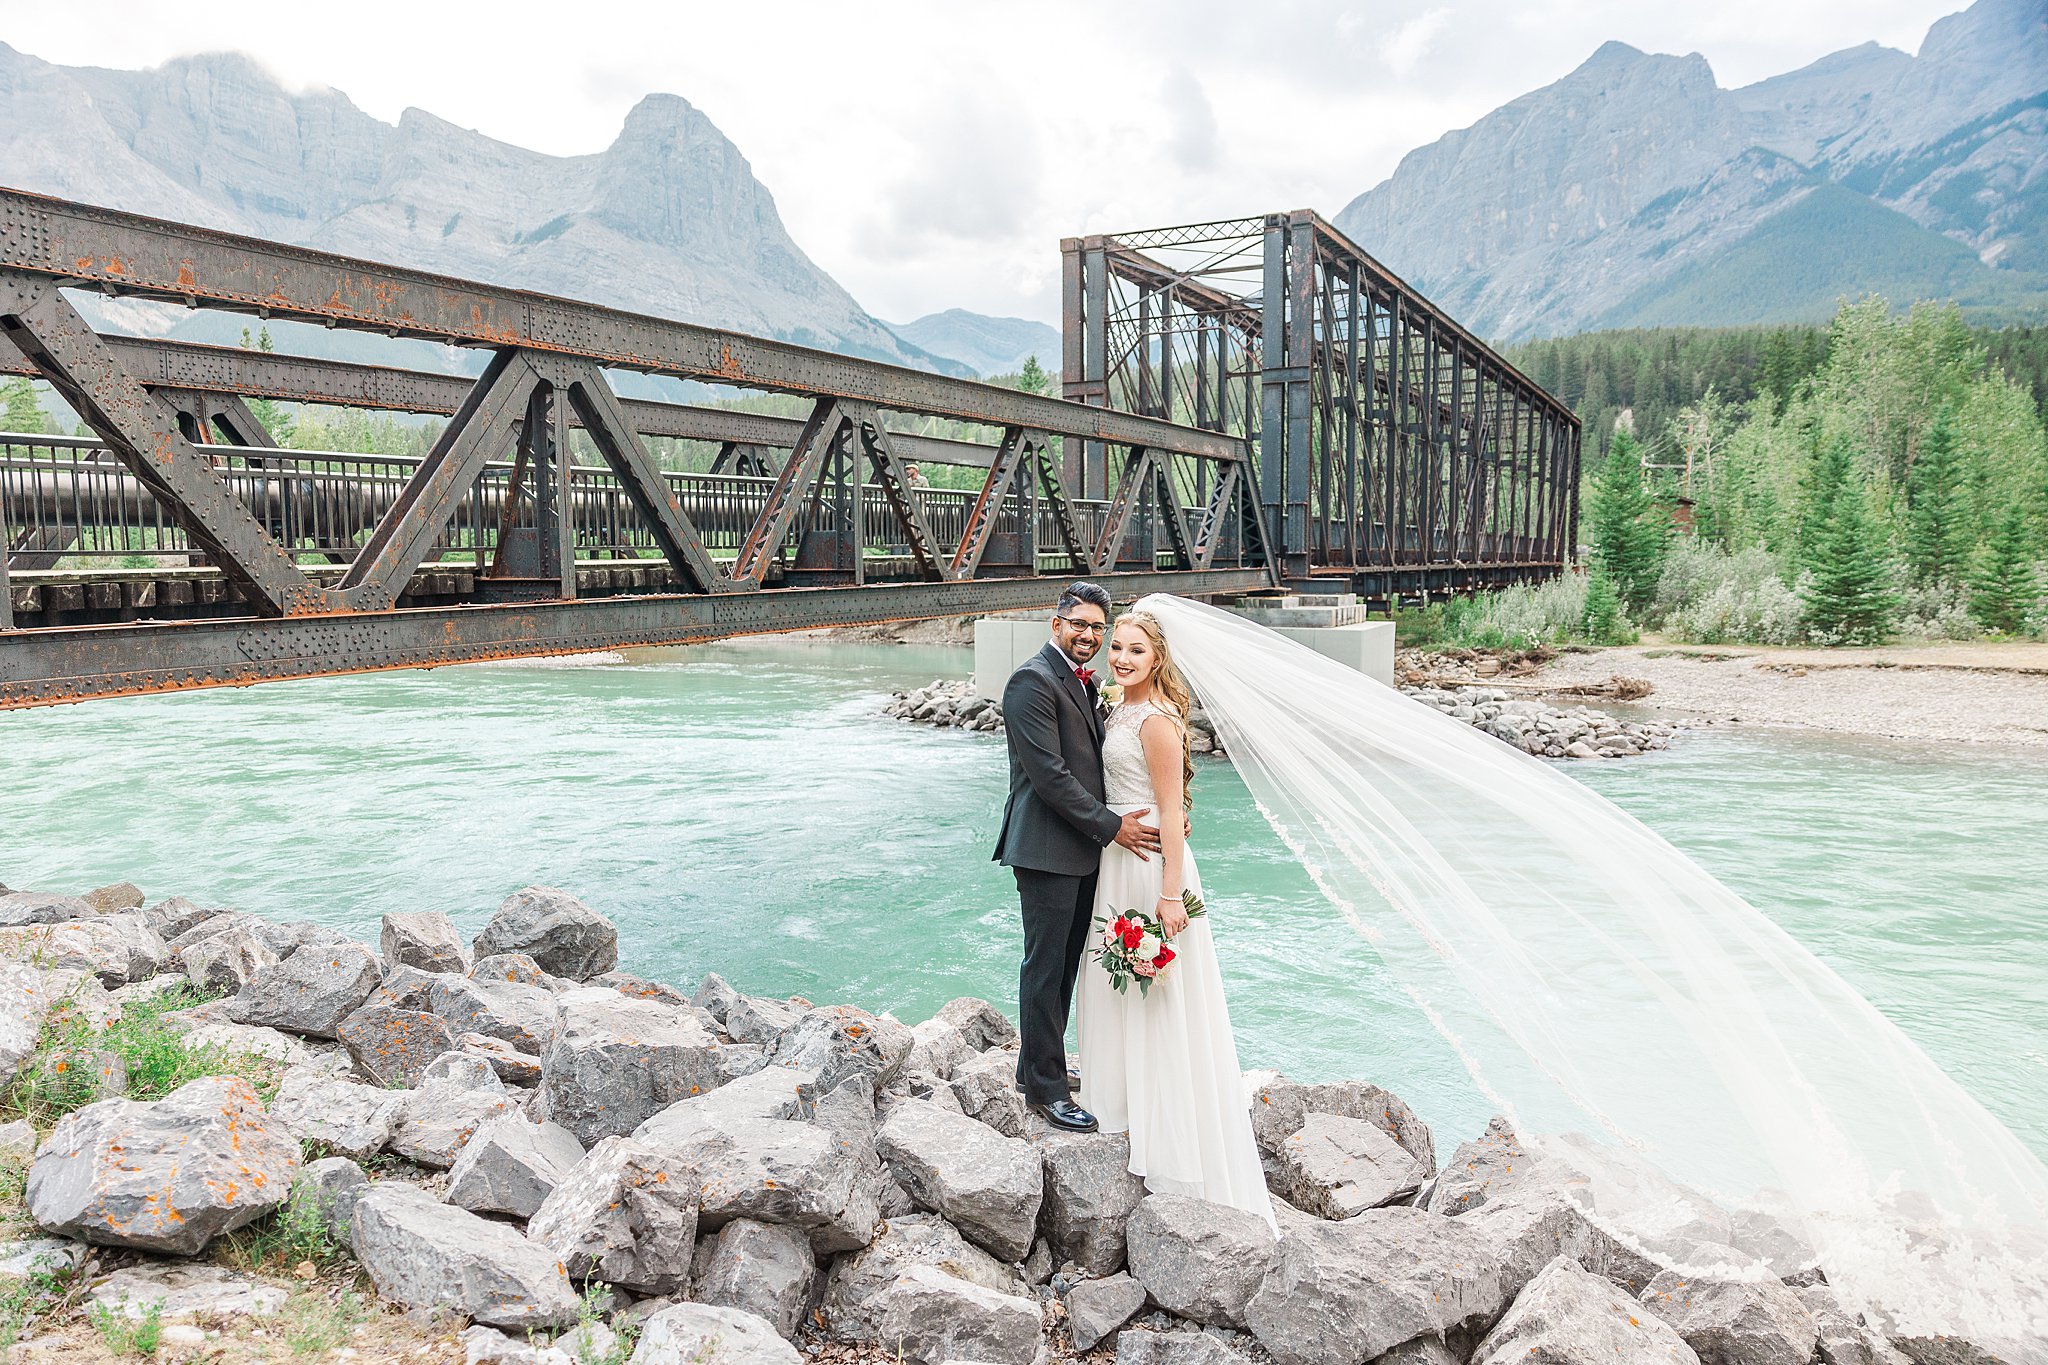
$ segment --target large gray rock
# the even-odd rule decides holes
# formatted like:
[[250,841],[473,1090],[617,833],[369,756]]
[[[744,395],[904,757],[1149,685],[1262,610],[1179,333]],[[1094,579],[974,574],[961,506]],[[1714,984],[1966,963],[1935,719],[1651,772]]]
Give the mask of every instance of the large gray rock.
[[737,1308],[697,1303],[679,1303],[662,1308],[644,1320],[641,1335],[631,1359],[631,1365],[801,1365],[801,1358],[767,1320]]
[[335,1039],[341,1022],[362,1005],[382,981],[382,970],[375,953],[355,942],[310,946],[257,973],[228,1005],[227,1015],[236,1023],[271,1027],[319,1038]]
[[177,954],[178,963],[193,986],[209,994],[237,993],[263,972],[277,965],[279,959],[251,925],[234,923],[222,931],[200,940]]
[[142,909],[145,901],[142,891],[132,883],[124,881],[100,887],[88,892],[83,898],[93,913],[103,915]]
[[443,1308],[491,1327],[544,1329],[562,1327],[576,1320],[579,1301],[554,1251],[521,1235],[516,1229],[438,1201],[414,1186],[386,1181],[359,1198],[353,1212],[352,1249],[381,1297],[408,1308]]
[[92,973],[107,987],[116,987],[151,977],[170,963],[170,949],[139,911],[0,929],[0,958],[30,963],[44,970],[73,970]]
[[1246,1322],[1281,1365],[1360,1365],[1417,1336],[1481,1329],[1507,1305],[1500,1266],[1482,1234],[1458,1221],[1411,1207],[1368,1210],[1342,1223],[1318,1223],[1290,1229],[1278,1244],[1271,1269],[1246,1308]]
[[477,959],[467,974],[480,984],[487,985],[506,983],[538,986],[557,994],[581,984],[547,972],[528,954],[523,952],[493,953]]
[[357,1084],[315,1067],[299,1065],[288,1070],[271,1109],[271,1119],[300,1141],[320,1144],[331,1153],[360,1160],[370,1158],[383,1150],[391,1137],[405,1100],[403,1093]]
[[173,896],[145,909],[145,919],[175,950],[176,944],[172,941],[194,927],[223,914],[235,914],[224,907],[203,906],[183,896]]
[[1124,1266],[1126,1255],[1126,1228],[1129,1218],[1147,1196],[1143,1180],[1129,1172],[1129,1147],[1127,1135],[1047,1133],[1036,1141],[1044,1162],[1045,1186],[1042,1227],[1057,1260],[1072,1261],[1093,1275],[1109,1275]]
[[705,1239],[696,1258],[691,1297],[699,1302],[741,1309],[769,1321],[781,1336],[792,1337],[805,1317],[817,1280],[817,1263],[807,1237],[791,1228],[740,1218],[726,1224],[715,1236]]
[[679,1145],[708,1130],[722,1130],[744,1122],[762,1120],[806,1120],[813,1114],[816,1101],[815,1077],[810,1073],[783,1067],[770,1067],[733,1080],[707,1092],[670,1104],[640,1124],[633,1133],[634,1138],[658,1147]]
[[454,1040],[455,1051],[488,1065],[504,1084],[525,1087],[537,1086],[543,1077],[543,1065],[539,1058],[520,1051],[505,1040],[474,1033],[464,1033]]
[[972,1046],[961,1029],[949,1020],[933,1018],[912,1026],[913,1045],[905,1066],[908,1071],[922,1073],[944,1081],[950,1080],[955,1067],[976,1057],[980,1050]]
[[1427,1204],[1431,1211],[1455,1217],[1495,1200],[1512,1201],[1528,1197],[1530,1192],[1555,1190],[1580,1182],[1577,1171],[1550,1156],[1525,1149],[1504,1117],[1493,1118],[1480,1138],[1460,1145],[1438,1174]]
[[406,965],[428,973],[461,973],[470,970],[469,953],[452,921],[443,913],[431,911],[387,912],[381,918],[380,945],[386,966]]
[[1146,1197],[1129,1219],[1127,1229],[1129,1270],[1161,1307],[1179,1316],[1214,1325],[1244,1327],[1246,1305],[1260,1286],[1273,1259],[1277,1237],[1262,1217],[1237,1208],[1177,1195],[1153,1194]]
[[445,1198],[450,1203],[481,1214],[499,1214],[530,1219],[548,1197],[584,1158],[584,1150],[569,1131],[551,1123],[535,1123],[519,1113],[510,1112],[484,1122],[462,1148],[450,1170]]
[[387,1149],[422,1166],[440,1170],[451,1167],[474,1134],[493,1119],[520,1112],[518,1103],[505,1093],[472,1088],[459,1082],[433,1081],[403,1093],[403,1100]]
[[1427,1125],[1398,1097],[1376,1086],[1356,1081],[1309,1085],[1293,1082],[1275,1073],[1260,1073],[1252,1095],[1251,1108],[1255,1140],[1265,1154],[1278,1155],[1282,1143],[1300,1129],[1309,1115],[1317,1113],[1370,1122],[1391,1137],[1422,1164],[1425,1177],[1437,1171],[1433,1137]]
[[1502,1267],[1504,1284],[1510,1296],[1517,1293],[1557,1256],[1566,1256],[1591,1273],[1608,1278],[1633,1298],[1644,1290],[1661,1268],[1597,1227],[1567,1189],[1533,1186],[1515,1188],[1511,1197],[1492,1200],[1459,1217],[1486,1236]]
[[690,1003],[689,997],[673,987],[627,973],[614,970],[603,973],[591,978],[588,984],[614,990],[630,998],[654,1000],[673,1005],[686,1005]]
[[508,1090],[487,1059],[472,1056],[458,1050],[451,1050],[429,1064],[421,1073],[420,1084],[444,1083],[494,1094],[505,1094]]
[[1797,1288],[1795,1292],[1814,1320],[1817,1336],[1814,1360],[1819,1365],[1910,1365],[1908,1357],[1877,1332],[1868,1327],[1838,1299],[1833,1290],[1823,1283]]
[[583,982],[617,966],[617,932],[611,922],[568,893],[557,889],[537,886],[520,889],[505,900],[474,943],[477,958],[504,953],[526,953],[549,974]]
[[597,1143],[555,1188],[529,1220],[527,1235],[553,1249],[576,1281],[599,1279],[642,1295],[663,1296],[681,1293],[687,1286],[696,1241],[698,1187],[691,1168],[681,1160],[626,1137],[608,1137]]
[[11,891],[0,895],[0,928],[50,924],[66,921],[88,919],[99,913],[85,898],[63,894],[28,891]]
[[877,1093],[885,1089],[907,1060],[913,1042],[910,1030],[888,1015],[876,1016],[851,1006],[816,1007],[803,1014],[780,1035],[774,1056],[777,1064],[814,1072],[821,1092],[833,1089],[843,1077],[857,1073],[866,1075]]
[[742,995],[730,1003],[722,1021],[728,1035],[736,1041],[774,1048],[783,1033],[795,1025],[812,1007],[803,1002]]
[[1676,1331],[1603,1278],[1586,1271],[1569,1258],[1559,1256],[1535,1276],[1473,1354],[1474,1365],[1697,1365],[1698,1357]]
[[856,1249],[871,1241],[878,1221],[883,1174],[872,1150],[857,1148],[823,1126],[790,1120],[737,1117],[732,1122],[694,1130],[681,1138],[653,1140],[643,1128],[637,1139],[688,1163],[701,1189],[700,1221],[707,1232],[739,1217],[786,1225],[805,1232],[820,1255]]
[[1805,1365],[1813,1355],[1818,1333],[1812,1316],[1795,1291],[1775,1281],[1745,1282],[1701,1280],[1666,1270],[1654,1278],[1641,1296],[1641,1302],[1671,1326],[1705,1365]]
[[1071,1287],[1065,1298],[1068,1334],[1074,1351],[1089,1352],[1100,1342],[1114,1334],[1145,1305],[1147,1289],[1129,1274],[1118,1274],[1083,1281]]
[[838,1340],[860,1343],[881,1343],[879,1297],[913,1266],[930,1266],[1005,1296],[1028,1297],[1031,1290],[1015,1271],[966,1241],[952,1226],[934,1214],[920,1213],[891,1219],[869,1246],[851,1255],[839,1257],[831,1264],[822,1298],[829,1333]]
[[716,973],[707,973],[690,998],[690,1003],[709,1012],[719,1026],[723,1027],[729,1010],[734,1003],[744,998],[744,994]]
[[254,1090],[241,1078],[216,1076],[193,1080],[154,1104],[117,1098],[91,1105],[62,1118],[44,1142],[28,1175],[26,1203],[37,1224],[47,1231],[99,1244],[181,1255],[196,1255],[216,1236],[247,1225],[284,1201],[299,1163],[298,1144],[268,1118]]
[[1429,1174],[1423,1162],[1396,1142],[1385,1130],[1370,1121],[1311,1111],[1297,1131],[1281,1141],[1275,1160],[1278,1189],[1295,1206],[1325,1219],[1341,1220],[1366,1209],[1406,1200],[1414,1194]]
[[1014,1082],[1019,1053],[1014,1049],[995,1048],[984,1051],[953,1066],[949,1087],[962,1112],[1009,1137],[1029,1137],[1040,1127]]
[[469,1326],[461,1335],[464,1365],[579,1365],[566,1349],[545,1343],[540,1338],[527,1336],[515,1337],[487,1326]]
[[1116,1365],[1245,1365],[1246,1359],[1212,1334],[1195,1331],[1165,1331],[1134,1329],[1120,1334],[1117,1342]]
[[546,1054],[557,1027],[557,996],[543,987],[515,982],[485,982],[444,973],[434,976],[429,991],[429,1010],[446,1020],[453,1034],[478,1033],[504,1040],[523,1052],[538,1056]]
[[895,1106],[876,1138],[876,1149],[898,1182],[921,1205],[939,1213],[966,1235],[1005,1261],[1020,1262],[1030,1250],[1045,1189],[1041,1156],[1027,1142],[1002,1136],[975,1120],[925,1102],[913,1101]]
[[96,977],[85,970],[45,970],[29,965],[0,962],[0,1093],[4,1093],[39,1046],[46,1021],[76,1017],[98,1028],[119,1014],[106,989]]
[[0,1123],[0,1161],[17,1160],[25,1163],[32,1158],[39,1143],[39,1136],[33,1125],[26,1120],[17,1119]]
[[121,1269],[94,1285],[86,1298],[97,1310],[134,1320],[148,1318],[167,1323],[247,1317],[271,1318],[283,1305],[290,1291],[214,1265],[148,1263]]
[[343,1246],[350,1242],[354,1204],[369,1187],[368,1176],[356,1162],[345,1157],[331,1156],[306,1163],[295,1178],[291,1199],[308,1204],[317,1212],[333,1238]]
[[717,1038],[694,1012],[652,1001],[632,1000],[603,988],[581,988],[557,997],[559,1013],[554,1039],[545,1059],[540,1098],[548,1118],[570,1129],[587,1146],[605,1137],[628,1133],[671,1104],[719,1087],[724,1081]]
[[358,1071],[380,1086],[410,1086],[416,1084],[427,1066],[455,1047],[454,1037],[446,1021],[435,1014],[376,1003],[375,998],[350,1014],[339,1023],[335,1031]]
[[957,1028],[977,1054],[993,1048],[1008,1048],[1018,1045],[1019,1035],[1016,1025],[986,1000],[973,997],[959,997],[943,1005],[934,1017]]
[[380,986],[365,1003],[364,1008],[386,1007],[410,1011],[430,1011],[432,986],[444,973],[429,973],[410,966],[400,965],[387,968]]
[[1034,1299],[995,1292],[926,1265],[909,1268],[876,1302],[881,1344],[916,1365],[942,1365],[949,1361],[974,1361],[997,1365],[1032,1365],[1042,1346],[1040,1308]]

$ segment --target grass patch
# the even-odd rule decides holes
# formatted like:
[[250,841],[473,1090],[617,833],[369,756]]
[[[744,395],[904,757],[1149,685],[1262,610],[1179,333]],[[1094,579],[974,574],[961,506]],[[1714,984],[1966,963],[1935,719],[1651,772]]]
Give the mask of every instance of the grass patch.
[[309,1262],[317,1271],[350,1261],[350,1251],[333,1236],[315,1197],[301,1185],[275,1212],[239,1230],[224,1235],[215,1253],[224,1264],[255,1272],[290,1272]]
[[316,1290],[307,1290],[288,1299],[280,1316],[285,1343],[295,1357],[322,1357],[344,1345],[354,1331],[369,1320],[374,1310],[368,1298],[352,1289],[330,1298]]
[[98,1029],[76,1009],[54,1008],[43,1026],[37,1048],[0,1105],[0,1118],[24,1118],[44,1133],[55,1121],[97,1099],[97,1069],[80,1063],[96,1052],[114,1053],[126,1067],[128,1097],[145,1102],[160,1099],[193,1079],[214,1075],[237,1075],[249,1081],[266,1103],[273,1099],[284,1068],[275,1060],[214,1045],[189,1042],[182,1027],[163,1016],[219,997],[181,987],[127,1004],[118,1018]]
[[125,1313],[102,1304],[94,1304],[88,1314],[88,1320],[108,1350],[116,1355],[146,1357],[154,1354],[160,1342],[162,1333],[162,1302],[158,1300],[148,1305],[139,1318],[130,1318]]
[[13,1285],[0,1285],[0,1359],[5,1359],[11,1347],[39,1321],[53,1316],[69,1304],[76,1286],[75,1276],[69,1271],[39,1271],[31,1273]]
[[620,1319],[616,1324],[606,1322],[607,1311],[614,1303],[612,1295],[604,1287],[593,1285],[586,1289],[579,1302],[577,1323],[557,1338],[556,1344],[566,1351],[579,1335],[594,1327],[607,1327],[614,1333],[614,1342],[603,1352],[576,1355],[582,1365],[626,1365],[636,1346],[641,1326],[640,1321]]

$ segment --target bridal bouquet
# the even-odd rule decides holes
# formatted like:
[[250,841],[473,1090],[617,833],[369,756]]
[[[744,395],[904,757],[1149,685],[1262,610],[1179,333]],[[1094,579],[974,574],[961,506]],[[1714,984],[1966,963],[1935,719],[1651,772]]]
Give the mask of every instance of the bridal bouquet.
[[[1101,945],[1093,955],[1109,974],[1113,987],[1121,993],[1135,980],[1142,998],[1148,994],[1151,983],[1163,974],[1177,956],[1157,917],[1135,910],[1116,913],[1115,917],[1097,916],[1094,923],[1102,929]],[[1190,890],[1183,893],[1183,903],[1191,920],[1206,913],[1202,899]]]

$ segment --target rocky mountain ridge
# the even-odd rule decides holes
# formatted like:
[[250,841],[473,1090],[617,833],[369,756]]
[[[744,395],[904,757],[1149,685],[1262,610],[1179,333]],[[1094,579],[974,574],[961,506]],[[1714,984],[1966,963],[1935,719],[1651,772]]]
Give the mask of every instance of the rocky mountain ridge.
[[1810,320],[1827,315],[1839,297],[1876,289],[1896,298],[1951,297],[1991,318],[2048,309],[2048,0],[1984,0],[1933,25],[1916,56],[1867,43],[1743,89],[1722,89],[1704,57],[1651,54],[1611,41],[1570,74],[1405,157],[1393,175],[1346,206],[1337,225],[1480,331],[1509,340],[1609,326]]

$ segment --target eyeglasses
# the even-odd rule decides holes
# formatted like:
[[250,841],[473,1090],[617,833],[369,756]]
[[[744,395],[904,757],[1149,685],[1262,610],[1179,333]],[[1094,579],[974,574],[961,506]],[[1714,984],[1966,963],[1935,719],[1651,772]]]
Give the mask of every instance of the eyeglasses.
[[1056,618],[1067,623],[1071,630],[1078,634],[1086,634],[1099,635],[1103,634],[1107,628],[1107,622],[1089,622],[1062,615]]

